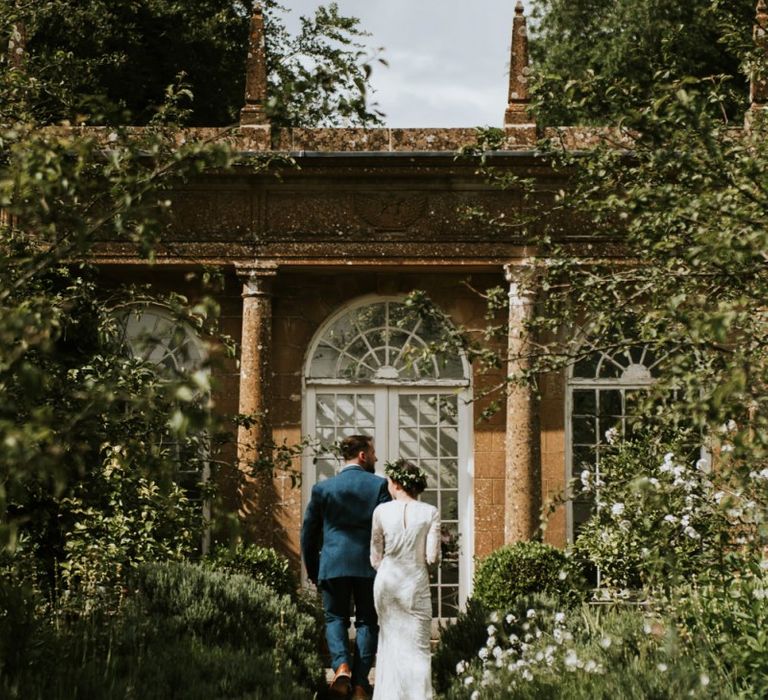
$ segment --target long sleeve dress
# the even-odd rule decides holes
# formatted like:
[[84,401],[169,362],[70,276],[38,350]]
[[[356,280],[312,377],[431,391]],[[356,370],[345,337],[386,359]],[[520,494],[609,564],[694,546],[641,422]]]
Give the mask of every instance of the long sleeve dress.
[[374,700],[428,700],[432,698],[430,645],[432,610],[427,565],[438,561],[440,550],[440,524],[438,512],[434,506],[416,501],[395,501],[377,506],[373,514],[371,548],[371,563],[377,571],[374,587],[374,600],[380,624]]

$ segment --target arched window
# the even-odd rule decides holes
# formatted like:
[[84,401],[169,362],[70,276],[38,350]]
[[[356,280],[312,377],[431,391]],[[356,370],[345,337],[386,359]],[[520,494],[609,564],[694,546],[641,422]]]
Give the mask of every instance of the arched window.
[[203,367],[207,358],[205,347],[199,337],[190,326],[173,318],[170,313],[158,306],[137,307],[126,314],[123,321],[124,340],[131,355],[165,368],[174,372],[193,372]]
[[[567,402],[567,457],[568,477],[578,477],[584,469],[599,477],[601,453],[605,452],[608,431],[614,431],[617,437],[624,437],[631,428],[633,417],[633,397],[653,384],[659,360],[645,345],[594,351],[572,366],[568,383]],[[574,539],[581,526],[589,519],[593,505],[592,499],[577,492],[571,502],[569,513],[569,532]]]
[[457,354],[429,352],[430,344],[440,340],[440,335],[446,330],[438,323],[429,321],[400,301],[383,301],[362,306],[338,317],[329,324],[316,344],[307,373],[307,380],[341,380],[356,383],[365,382],[420,381],[432,384],[436,382],[464,385],[468,383],[468,370],[462,357]]
[[[186,374],[202,370],[206,371],[207,351],[205,344],[191,326],[175,318],[166,310],[159,306],[141,306],[137,305],[122,316],[124,344],[130,355],[154,364],[170,374]],[[186,447],[176,442],[170,442],[166,447],[175,453],[175,460],[179,466],[178,475],[180,485],[184,487],[190,500],[199,502],[206,523],[210,520],[210,503],[203,498],[200,486],[210,478],[210,469],[208,449],[198,447]],[[209,534],[206,529],[201,547],[204,553],[209,549]]]
[[471,407],[470,366],[457,350],[433,351],[451,334],[444,319],[425,318],[398,298],[369,297],[354,302],[329,318],[318,332],[308,350],[305,371],[304,433],[319,440],[321,452],[305,460],[302,487],[305,504],[315,482],[333,476],[342,464],[331,447],[349,434],[364,434],[373,436],[379,460],[376,470],[381,474],[385,462],[404,457],[419,465],[428,474],[428,487],[421,498],[439,508],[443,527],[444,559],[432,581],[435,618],[454,618],[471,582],[472,504]]

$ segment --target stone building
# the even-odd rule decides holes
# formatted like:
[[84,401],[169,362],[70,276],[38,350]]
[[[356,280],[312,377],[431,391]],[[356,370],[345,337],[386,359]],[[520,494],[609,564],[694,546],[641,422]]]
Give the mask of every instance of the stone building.
[[[409,350],[433,341],[431,324],[404,320],[403,301],[412,290],[423,290],[456,326],[484,326],[485,302],[476,291],[505,284],[509,295],[509,345],[520,344],[519,325],[532,306],[517,278],[534,253],[513,235],[502,239],[460,213],[463,207],[479,207],[513,222],[527,205],[518,192],[499,190],[479,178],[471,161],[455,159],[457,150],[476,141],[475,129],[301,129],[272,131],[262,109],[266,98],[263,22],[258,10],[253,15],[246,92],[240,127],[226,136],[242,153],[289,153],[300,167],[282,169],[279,179],[268,173],[206,174],[174,194],[175,226],[151,269],[126,246],[105,242],[96,252],[103,270],[114,279],[142,279],[162,288],[184,288],[186,272],[208,263],[224,270],[225,288],[220,298],[224,329],[239,342],[240,361],[218,370],[217,407],[228,413],[258,413],[263,419],[239,431],[239,457],[244,465],[266,440],[294,445],[307,435],[327,444],[352,431],[374,434],[380,464],[401,456],[416,460],[431,476],[424,498],[440,507],[445,539],[455,544],[456,558],[446,558],[435,582],[435,616],[453,616],[470,589],[474,560],[509,542],[529,538],[535,531],[542,501],[563,491],[574,464],[595,459],[600,449],[600,416],[622,417],[627,391],[647,385],[652,376],[643,356],[597,357],[560,376],[545,377],[536,401],[522,388],[505,389],[505,405],[489,419],[480,418],[490,401],[484,390],[503,382],[506,372],[481,373],[458,354],[416,364],[408,361]],[[243,481],[226,495],[252,540],[279,547],[297,561],[301,516],[313,483],[332,474],[337,462],[328,452],[314,456],[309,449],[299,465],[303,479],[297,488],[287,476]],[[496,166],[534,181],[542,202],[563,184],[534,151],[539,134],[527,115],[527,36],[521,4],[514,18],[508,105],[504,121],[504,145],[494,156]],[[563,546],[587,514],[577,503],[554,512],[544,538]],[[558,129],[558,137],[573,149],[587,147],[597,135],[585,129]],[[163,323],[148,312],[141,324]],[[215,137],[215,130],[200,130],[198,137]]]

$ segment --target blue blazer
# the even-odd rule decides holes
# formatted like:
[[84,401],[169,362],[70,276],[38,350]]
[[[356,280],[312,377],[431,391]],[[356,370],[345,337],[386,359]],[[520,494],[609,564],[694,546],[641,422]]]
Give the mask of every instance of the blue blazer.
[[366,471],[360,465],[348,465],[336,476],[318,483],[313,487],[310,500],[305,513],[301,534],[301,549],[309,579],[314,582],[327,579],[343,577],[375,577],[375,572],[370,563],[370,544],[373,512],[377,505],[390,500],[386,480]]

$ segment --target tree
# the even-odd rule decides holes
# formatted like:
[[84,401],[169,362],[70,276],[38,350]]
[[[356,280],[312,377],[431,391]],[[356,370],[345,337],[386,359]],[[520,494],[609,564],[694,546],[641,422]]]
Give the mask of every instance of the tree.
[[[66,120],[72,123],[145,124],[151,120],[165,100],[166,87],[173,84],[186,88],[186,120],[190,125],[223,126],[236,123],[243,101],[250,4],[241,0],[206,0],[185,4],[170,0],[140,0],[134,3],[117,0],[47,0],[43,2],[22,2],[5,10],[6,37],[14,21],[23,23],[27,37],[27,72],[36,80],[34,102],[36,118],[45,123]],[[357,124],[379,123],[379,116],[367,103],[371,63],[375,58],[360,41],[367,36],[355,18],[343,16],[335,3],[317,8],[314,17],[300,17],[300,29],[295,36],[286,30],[284,19],[287,9],[274,0],[265,0],[268,75],[271,94],[268,110],[275,126],[307,126],[337,124],[347,121]]]
[[[668,82],[688,76],[702,79],[712,76],[726,76],[731,79],[733,91],[723,105],[729,115],[736,119],[743,113],[745,89],[739,66],[750,40],[749,28],[754,15],[755,0],[693,0],[689,2],[667,2],[659,0],[538,0],[534,5],[534,39],[531,46],[535,69],[535,97],[539,119],[546,124],[601,123],[642,105],[651,94],[654,83],[659,80]],[[578,91],[578,99],[563,98],[564,88],[567,84]]]

